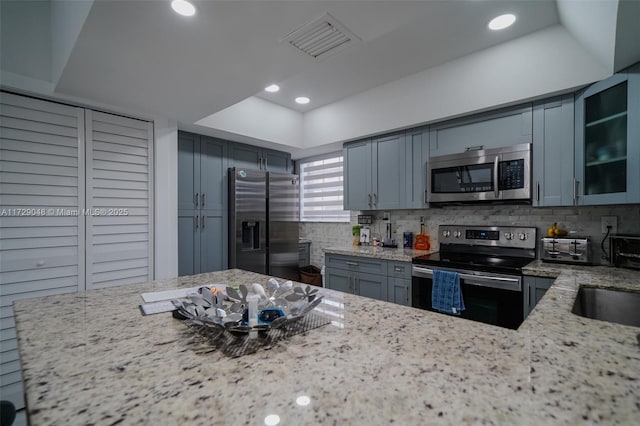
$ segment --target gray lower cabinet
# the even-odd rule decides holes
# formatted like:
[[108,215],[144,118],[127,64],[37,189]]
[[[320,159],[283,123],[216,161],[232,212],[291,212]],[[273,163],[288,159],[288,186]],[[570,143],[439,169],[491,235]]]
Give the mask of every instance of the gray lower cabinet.
[[411,264],[407,262],[388,261],[380,259],[332,254],[325,254],[325,279],[326,287],[330,289],[410,306],[411,302]]
[[391,302],[408,306],[411,306],[411,279],[405,279],[392,277],[388,277],[388,291],[387,297],[389,302]]
[[326,287],[330,289],[353,294],[355,293],[355,288],[353,278],[353,272],[346,270],[339,269],[327,267],[325,269],[325,277]]
[[363,273],[359,273],[355,277],[356,294],[362,296],[384,301],[387,301],[387,277],[380,275]]
[[226,181],[227,159],[227,145],[225,141],[180,131],[178,146],[178,275],[183,276],[225,269],[227,262],[227,185]]
[[574,151],[574,96],[570,94],[558,99],[548,100],[533,106],[533,184],[532,202],[533,206],[569,206],[574,204],[575,200],[573,177]]
[[524,288],[524,314],[526,318],[545,294],[546,292],[551,286],[555,280],[555,278],[551,278],[528,276],[524,276],[523,282]]
[[388,268],[388,282],[387,299],[388,301],[404,305],[411,306],[412,303],[411,298],[411,263],[407,262],[389,261]]
[[303,267],[308,266],[311,264],[310,259],[310,242],[306,242],[302,243],[299,243],[299,264],[298,262],[299,267]]

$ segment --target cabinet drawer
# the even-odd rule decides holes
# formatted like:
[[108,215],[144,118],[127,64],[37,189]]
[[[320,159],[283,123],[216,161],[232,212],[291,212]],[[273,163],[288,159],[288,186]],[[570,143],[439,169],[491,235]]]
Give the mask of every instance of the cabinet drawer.
[[397,278],[406,279],[411,279],[411,263],[407,262],[389,262],[388,267],[388,276]]
[[369,273],[381,275],[387,275],[387,262],[383,260],[354,256],[348,256],[332,254],[325,254],[325,266],[338,269]]

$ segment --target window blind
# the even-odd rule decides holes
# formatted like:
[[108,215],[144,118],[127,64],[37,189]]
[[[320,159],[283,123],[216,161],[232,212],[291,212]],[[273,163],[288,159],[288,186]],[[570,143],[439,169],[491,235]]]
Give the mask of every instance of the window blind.
[[349,222],[351,212],[343,210],[343,158],[341,154],[336,156],[317,160],[307,161],[302,160],[300,164],[300,189],[301,193],[300,216],[301,221],[334,222]]

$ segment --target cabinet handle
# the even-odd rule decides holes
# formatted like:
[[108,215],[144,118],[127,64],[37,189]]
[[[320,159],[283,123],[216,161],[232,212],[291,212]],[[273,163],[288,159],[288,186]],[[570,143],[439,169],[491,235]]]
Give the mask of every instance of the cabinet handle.
[[374,206],[377,206],[378,202],[378,200],[377,193],[372,194],[374,195]]
[[578,192],[578,188],[579,182],[574,175],[573,180],[573,197],[574,205],[577,204]]
[[201,205],[204,206],[205,206],[205,195],[207,194],[203,193],[202,192],[201,199]]
[[424,204],[427,204],[427,190],[424,190]]
[[199,217],[197,214],[194,218],[195,224],[195,228],[198,229],[199,227]]
[[372,198],[371,194],[368,194],[368,205],[371,209],[372,205]]
[[207,216],[203,215],[202,216],[202,220],[201,225],[202,223],[202,228],[203,230],[206,226],[206,222],[205,217]]
[[540,202],[540,184],[538,180],[537,185],[537,190],[536,201]]
[[347,262],[345,263],[349,266],[357,266],[360,265],[356,262]]
[[496,156],[494,162],[494,168],[493,172],[494,176],[494,193],[497,200],[499,197],[499,175],[498,171],[499,165],[499,158],[500,157]]
[[200,193],[196,192],[194,198],[195,206],[198,206],[199,204],[199,194]]
[[395,272],[402,272],[404,268],[402,268],[395,266],[397,267],[394,267]]

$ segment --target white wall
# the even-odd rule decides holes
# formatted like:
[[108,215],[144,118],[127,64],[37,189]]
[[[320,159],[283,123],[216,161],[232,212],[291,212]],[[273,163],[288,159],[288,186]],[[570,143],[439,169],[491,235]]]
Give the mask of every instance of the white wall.
[[281,149],[294,148],[302,148],[302,114],[298,112],[264,100],[256,97],[251,97],[210,116],[204,118],[196,122],[197,125],[207,126],[224,131],[276,143],[283,145]]
[[510,104],[572,89],[604,78],[610,75],[609,71],[593,57],[560,25],[481,51],[370,90],[330,105],[307,112],[304,117],[303,137],[306,149],[331,142],[352,140],[364,136],[404,128]]
[[618,0],[593,0],[587,1],[565,0],[557,0],[557,6],[561,22],[573,37],[578,41],[611,72],[613,72],[618,4]]
[[640,1],[636,0],[623,0],[619,2],[618,13],[618,20],[616,30],[616,36],[614,66],[616,72],[621,70],[640,61]]
[[155,233],[154,237],[155,253],[155,279],[172,278],[178,276],[178,239],[177,228],[178,220],[177,199],[178,191],[177,187],[178,175],[177,159],[178,143],[178,130],[176,121],[156,116],[154,120],[154,136],[155,142],[154,161],[155,177],[154,181],[155,191]]
[[[1,59],[0,64],[3,71],[24,76],[25,78],[50,81],[51,73],[51,61],[52,57],[50,46],[51,29],[50,24],[50,7],[49,2],[41,1],[0,1],[0,43]],[[4,76],[1,82],[5,85]]]
[[74,1],[64,0],[54,0],[50,2],[51,12],[51,50],[52,54],[51,61],[51,81],[57,83],[70,56],[79,34],[93,4],[93,0]]

